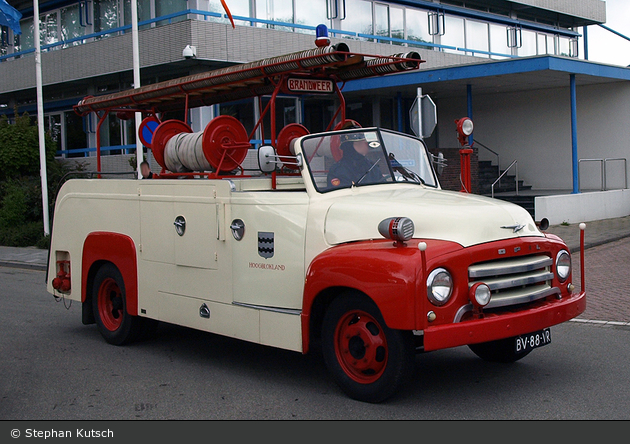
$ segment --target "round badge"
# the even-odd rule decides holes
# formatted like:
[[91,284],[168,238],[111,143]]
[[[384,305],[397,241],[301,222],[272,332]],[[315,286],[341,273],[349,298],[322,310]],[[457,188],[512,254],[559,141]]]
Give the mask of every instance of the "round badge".
[[334,186],[339,186],[340,184],[340,180],[337,178],[335,178],[331,180],[331,184]]
[[370,142],[369,145],[371,148],[378,148],[380,145],[380,143],[375,141],[372,142]]

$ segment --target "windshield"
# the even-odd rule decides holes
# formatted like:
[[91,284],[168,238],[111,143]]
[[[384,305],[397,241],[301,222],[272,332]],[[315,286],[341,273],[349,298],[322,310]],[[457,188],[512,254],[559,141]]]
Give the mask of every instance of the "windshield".
[[403,182],[416,183],[436,187],[437,183],[425,146],[420,140],[399,133],[375,129],[360,129],[356,130],[309,136],[302,139],[301,147],[316,189],[320,192],[327,192],[332,190],[357,186]]

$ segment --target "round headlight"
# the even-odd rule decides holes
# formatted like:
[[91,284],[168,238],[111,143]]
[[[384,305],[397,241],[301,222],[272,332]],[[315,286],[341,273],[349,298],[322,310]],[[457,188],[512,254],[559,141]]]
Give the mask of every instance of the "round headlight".
[[468,119],[465,119],[462,124],[462,131],[465,135],[470,136],[468,135],[472,134],[474,126],[472,120]]
[[427,279],[427,294],[428,298],[434,305],[439,306],[446,304],[452,295],[453,283],[450,273],[445,268],[437,268],[430,273]]
[[471,287],[470,292],[469,298],[472,303],[477,306],[482,307],[486,306],[490,302],[491,296],[491,291],[487,284],[481,283],[477,283]]
[[471,135],[473,131],[474,127],[473,122],[470,118],[466,117],[465,117],[458,120],[456,120],[457,132],[462,135],[467,136]]
[[562,250],[557,254],[555,263],[557,276],[560,281],[563,282],[567,280],[571,273],[571,258],[569,253],[565,250]]

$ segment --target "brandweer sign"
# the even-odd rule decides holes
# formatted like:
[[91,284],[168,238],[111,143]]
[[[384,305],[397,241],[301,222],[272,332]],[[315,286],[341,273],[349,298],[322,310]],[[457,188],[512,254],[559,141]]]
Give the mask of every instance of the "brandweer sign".
[[304,79],[290,78],[287,81],[287,87],[290,91],[295,92],[327,93],[333,93],[333,80]]

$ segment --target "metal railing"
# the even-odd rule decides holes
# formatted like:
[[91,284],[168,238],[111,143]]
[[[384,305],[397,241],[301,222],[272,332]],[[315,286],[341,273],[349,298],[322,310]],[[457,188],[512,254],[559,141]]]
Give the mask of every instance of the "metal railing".
[[[431,48],[441,50],[449,50],[467,53],[474,55],[495,56],[505,58],[515,58],[519,57],[514,55],[432,43],[415,40],[410,40],[343,30],[332,29],[328,30],[330,35],[336,37],[346,37],[395,44],[403,46]],[[40,46],[42,51],[47,51],[61,47],[72,46],[77,43],[82,44],[100,37],[131,31],[131,25],[125,25],[114,28]],[[202,16],[205,22],[210,18],[228,19],[228,15],[210,11],[205,11],[194,9],[189,9],[139,22],[138,26],[140,27],[166,21],[171,24],[173,19],[184,16]],[[290,28],[295,31],[297,30],[308,31],[314,35],[316,30],[315,26],[284,22],[234,15],[233,20],[241,22],[249,22],[250,26],[263,25],[285,28]],[[0,56],[0,62],[34,53],[35,47],[24,50]]]
[[578,189],[581,193],[582,189],[581,184],[582,169],[581,164],[584,162],[596,162],[600,163],[600,191],[606,191],[609,189],[608,187],[607,166],[609,162],[614,162],[619,161],[623,162],[624,178],[624,189],[628,188],[627,160],[627,158],[595,158],[591,159],[578,159]]
[[482,143],[475,139],[474,140],[473,145],[478,145],[495,155],[497,160],[497,165],[500,170],[500,160],[499,153],[498,153],[486,146]]
[[605,176],[604,159],[598,159],[595,158],[591,159],[578,159],[578,189],[581,193],[582,190],[581,183],[582,163],[589,162],[600,162],[600,173],[601,185],[600,190],[604,192],[605,186]]
[[618,161],[622,161],[623,163],[624,179],[624,189],[628,188],[627,162],[626,158],[605,158],[604,161],[604,182],[605,190],[609,189],[608,188],[608,185],[607,180],[608,176],[606,167],[608,162]]
[[515,166],[515,176],[516,194],[518,197],[519,193],[519,187],[518,182],[519,184],[518,171],[518,161],[514,160],[507,168],[491,186],[491,197],[494,198],[494,187],[509,170],[514,166]]

